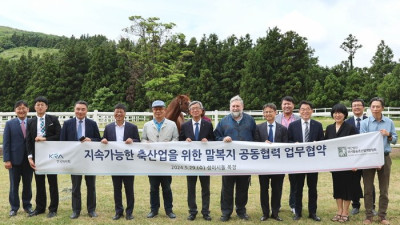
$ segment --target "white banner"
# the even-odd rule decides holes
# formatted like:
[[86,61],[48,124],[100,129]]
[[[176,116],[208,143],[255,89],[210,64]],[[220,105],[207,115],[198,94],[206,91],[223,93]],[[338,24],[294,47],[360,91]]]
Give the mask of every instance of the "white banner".
[[109,144],[103,144],[99,142],[36,142],[36,158],[37,174],[114,175],[234,175],[257,174],[277,174],[318,172],[373,168],[378,168],[384,164],[383,138],[378,131],[364,134],[355,135],[323,141],[306,143],[275,143],[271,144],[260,142],[247,142],[235,141],[228,143],[218,141],[214,142],[169,142],[125,144],[121,142],[109,142]]

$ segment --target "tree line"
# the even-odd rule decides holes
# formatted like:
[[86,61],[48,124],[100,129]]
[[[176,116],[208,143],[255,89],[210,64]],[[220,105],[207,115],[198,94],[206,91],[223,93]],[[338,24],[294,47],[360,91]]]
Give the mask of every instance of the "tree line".
[[71,111],[75,101],[81,99],[86,100],[91,110],[112,111],[114,105],[119,102],[124,103],[133,111],[147,111],[153,100],[160,99],[169,102],[177,94],[187,94],[193,99],[202,101],[207,110],[223,110],[229,107],[228,100],[239,93],[245,102],[245,109],[261,109],[262,105],[268,102],[279,103],[282,96],[291,95],[298,101],[305,99],[313,102],[316,107],[330,107],[339,101],[349,106],[352,99],[361,98],[368,100],[375,96],[383,97],[387,105],[400,106],[400,66],[394,59],[393,51],[381,40],[369,67],[360,68],[352,63],[358,49],[362,47],[355,36],[350,34],[339,47],[348,53],[349,57],[333,67],[322,67],[318,65],[318,59],[307,42],[307,38],[301,36],[294,31],[283,32],[277,27],[269,28],[264,36],[253,41],[249,35],[238,37],[232,35],[222,40],[215,34],[204,35],[199,41],[194,37],[187,40],[185,34],[173,32],[174,23],[162,23],[158,17],[144,18],[140,16],[130,16],[131,26],[123,29],[127,35],[116,42],[101,35],[61,38],[35,36],[30,38],[14,35],[7,40],[16,46],[44,45],[59,49],[58,53],[45,53],[39,56],[33,56],[31,52],[15,60],[0,58],[0,111],[12,111],[14,102],[19,99],[24,99],[31,103],[36,96],[43,95],[49,98],[49,111]]

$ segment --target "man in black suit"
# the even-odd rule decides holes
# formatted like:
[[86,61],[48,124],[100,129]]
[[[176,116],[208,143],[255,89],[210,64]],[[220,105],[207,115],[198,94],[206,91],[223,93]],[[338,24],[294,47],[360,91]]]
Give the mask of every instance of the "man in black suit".
[[[289,125],[288,132],[288,136],[289,142],[310,142],[319,141],[324,139],[324,134],[322,124],[316,121],[311,119],[311,117],[313,108],[312,103],[304,100],[300,102],[300,108],[299,110],[301,119],[293,122]],[[300,174],[295,174],[296,186],[295,213],[294,220],[299,220],[302,216],[302,204],[303,190],[305,177],[307,177],[307,185],[309,189],[308,194],[309,201],[308,205],[309,213],[309,217],[315,221],[320,221],[321,219],[316,215],[317,205],[317,191],[318,173],[298,173]]]
[[29,214],[33,212],[31,203],[32,193],[31,185],[33,173],[32,169],[29,165],[28,159],[26,153],[26,129],[28,120],[26,115],[29,111],[28,105],[25,101],[21,100],[15,103],[14,108],[17,118],[7,121],[4,129],[3,138],[3,159],[5,168],[8,169],[10,180],[9,201],[11,208],[9,215],[11,217],[16,216],[20,206],[19,189],[19,185],[22,177],[22,200],[24,211]]
[[[281,206],[281,200],[284,177],[284,174],[279,174],[275,175],[259,175],[260,191],[260,199],[263,215],[260,221],[264,221],[268,219],[270,215],[269,196],[269,184],[271,181],[271,206],[272,210],[271,217],[277,221],[282,221],[278,214]],[[273,142],[278,142],[283,143],[288,142],[288,135],[287,128],[280,124],[275,121],[276,114],[277,108],[275,104],[271,103],[268,103],[263,106],[263,113],[264,117],[267,121],[259,125],[257,125],[254,140],[260,142],[265,142],[269,144]]]
[[[90,141],[100,141],[100,135],[98,127],[95,121],[85,118],[88,111],[88,106],[87,102],[80,100],[75,103],[74,110],[76,117],[65,121],[62,128],[60,137],[60,141],[79,141],[83,142]],[[81,189],[82,175],[71,175],[72,185],[72,208],[73,212],[70,218],[75,219],[80,216],[81,206]],[[89,217],[98,217],[97,213],[95,212],[96,206],[96,201],[95,176],[91,176],[85,175],[85,179],[87,188],[87,208]]]
[[[48,101],[44,96],[39,96],[34,101],[34,107],[37,115],[30,120],[29,119],[27,133],[27,153],[30,166],[36,171],[35,160],[35,142],[46,141],[59,141],[61,127],[57,116],[47,114],[46,112],[48,108]],[[36,188],[36,209],[28,216],[35,216],[45,212],[47,203],[45,179],[47,175],[41,175],[35,174]],[[47,177],[49,185],[50,199],[49,212],[47,216],[49,218],[56,216],[59,202],[59,198],[57,178],[57,174],[48,174]]]
[[[192,119],[186,122],[182,125],[179,137],[179,141],[200,141],[205,142],[210,141],[214,141],[215,137],[213,131],[213,125],[209,122],[201,119],[203,107],[202,103],[199,101],[192,101],[189,105],[189,111]],[[187,176],[187,185],[188,193],[187,197],[189,209],[189,213],[188,220],[194,220],[198,212],[196,202],[196,190],[197,176]],[[211,220],[209,208],[210,198],[210,176],[199,176],[200,181],[202,189],[202,210],[203,218],[208,221]]]
[[[114,114],[115,122],[108,124],[105,128],[103,138],[101,142],[106,145],[109,141],[113,141],[124,142],[127,144],[131,144],[134,142],[140,142],[140,139],[137,126],[131,123],[125,121],[126,111],[126,106],[122,104],[117,104],[114,108]],[[111,219],[116,220],[120,219],[123,215],[124,208],[122,202],[122,184],[124,184],[127,202],[126,213],[126,219],[131,220],[134,218],[132,214],[134,207],[134,176],[112,176],[113,185],[114,189],[114,198],[116,215]]]
[[[368,117],[364,115],[364,110],[365,104],[363,100],[361,99],[354,99],[352,102],[352,111],[354,115],[354,116],[347,119],[346,122],[356,127],[357,133],[360,133],[360,127],[361,121],[367,118],[369,118]],[[353,199],[352,200],[352,206],[353,208],[351,212],[352,215],[358,214],[360,209],[361,204],[360,203],[360,199],[363,195],[361,184],[362,170],[357,170],[355,175],[356,179],[354,179],[353,185],[356,186],[356,194],[355,194]],[[375,210],[375,186],[373,186],[373,212],[375,216],[377,214]]]

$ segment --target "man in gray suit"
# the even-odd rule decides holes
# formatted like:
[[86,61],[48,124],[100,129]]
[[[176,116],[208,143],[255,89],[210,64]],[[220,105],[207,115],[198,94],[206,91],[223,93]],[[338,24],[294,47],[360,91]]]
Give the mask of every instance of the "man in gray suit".
[[[288,128],[290,123],[299,119],[301,118],[299,116],[294,114],[293,112],[295,105],[293,97],[289,96],[286,96],[282,98],[281,103],[282,113],[279,114],[275,117],[275,121],[280,124],[281,124],[287,128]],[[293,174],[289,174],[290,188],[289,205],[293,213],[295,213],[295,182]]]
[[[271,207],[272,209],[271,218],[277,221],[282,221],[278,214],[281,206],[281,202],[282,190],[284,178],[285,174],[278,174],[276,175],[259,175],[260,191],[260,200],[262,208],[263,214],[260,221],[264,221],[268,219],[270,214],[269,199],[269,184],[271,181],[271,187],[272,191],[271,196]],[[288,142],[287,128],[280,124],[275,122],[276,112],[277,108],[275,104],[271,103],[268,103],[263,106],[263,113],[264,117],[267,121],[257,126],[254,140],[260,142],[265,142],[269,144],[273,142],[279,142],[283,143]]]

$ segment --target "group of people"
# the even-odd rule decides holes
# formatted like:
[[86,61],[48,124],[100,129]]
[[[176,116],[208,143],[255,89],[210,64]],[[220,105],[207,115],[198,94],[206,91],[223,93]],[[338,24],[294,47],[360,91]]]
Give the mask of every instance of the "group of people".
[[[264,123],[257,125],[253,117],[243,112],[244,106],[243,100],[237,95],[230,100],[230,113],[219,122],[214,131],[212,123],[204,116],[204,109],[201,101],[193,101],[188,105],[191,119],[182,124],[179,133],[176,123],[164,117],[166,108],[164,101],[157,100],[152,103],[153,119],[144,124],[141,139],[136,125],[125,121],[126,106],[118,103],[114,108],[115,122],[106,125],[102,138],[96,122],[86,117],[89,105],[84,101],[77,101],[74,107],[75,117],[64,122],[62,129],[57,117],[47,114],[48,100],[41,96],[34,100],[36,116],[31,119],[26,119],[29,108],[27,102],[17,101],[14,108],[17,117],[7,122],[4,130],[3,153],[5,168],[9,170],[10,182],[9,202],[11,206],[10,217],[17,215],[20,205],[18,189],[21,178],[23,183],[22,192],[23,209],[32,217],[46,212],[46,198],[45,177],[47,176],[50,193],[49,218],[56,216],[59,202],[57,175],[41,175],[35,174],[36,186],[36,207],[34,211],[30,202],[32,197],[31,183],[35,166],[35,142],[46,141],[99,141],[105,145],[110,141],[119,141],[131,145],[135,142],[198,141],[222,141],[226,142],[239,141],[255,141],[270,144],[276,142],[287,143],[312,142],[379,130],[383,137],[385,161],[383,168],[332,172],[333,188],[333,195],[337,205],[337,211],[331,220],[341,222],[349,221],[349,215],[359,213],[360,198],[364,197],[366,217],[363,224],[371,224],[374,216],[374,179],[377,172],[379,181],[379,203],[377,215],[381,224],[390,224],[386,217],[388,205],[388,191],[391,162],[391,144],[396,144],[397,136],[393,121],[383,115],[384,101],[380,98],[374,98],[370,100],[371,117],[364,116],[364,101],[356,98],[352,103],[353,117],[348,118],[348,110],[343,104],[332,106],[331,115],[335,122],[327,127],[325,134],[321,123],[312,119],[313,104],[305,100],[299,103],[299,117],[293,113],[295,103],[293,97],[287,96],[281,99],[282,114],[277,114],[276,104],[268,103],[263,106]],[[239,218],[245,220],[249,219],[246,209],[251,175],[222,176],[221,205],[221,215],[220,220],[224,222],[230,220],[234,207]],[[303,187],[306,179],[308,188],[308,208],[309,218],[315,221],[322,220],[317,214],[317,193],[318,173],[297,173],[289,174],[290,188],[289,204],[294,214],[293,220],[300,220],[302,216]],[[283,221],[279,215],[284,177],[285,175],[259,175],[261,211],[261,222],[270,219]],[[173,197],[171,188],[172,176],[149,176],[150,190],[150,212],[147,217],[152,218],[158,215],[160,206],[159,192],[161,185],[165,212],[170,219],[177,218],[173,211]],[[198,213],[196,201],[196,184],[199,178],[201,185],[202,204],[201,213],[204,220],[211,220],[209,207],[210,201],[210,176],[187,176],[187,199],[189,210],[188,220],[195,220]],[[115,214],[112,219],[117,220],[124,216],[124,208],[122,202],[122,185],[125,189],[126,197],[125,219],[129,220],[133,219],[134,199],[134,176],[112,176],[114,190]],[[77,219],[81,213],[81,191],[82,175],[71,175],[72,185],[72,210],[71,219]],[[96,176],[85,175],[87,190],[87,209],[89,217],[97,217],[96,208]],[[363,176],[364,195],[360,183]],[[353,210],[349,213],[349,207],[353,200]],[[271,204],[269,194],[269,186],[271,186]]]

